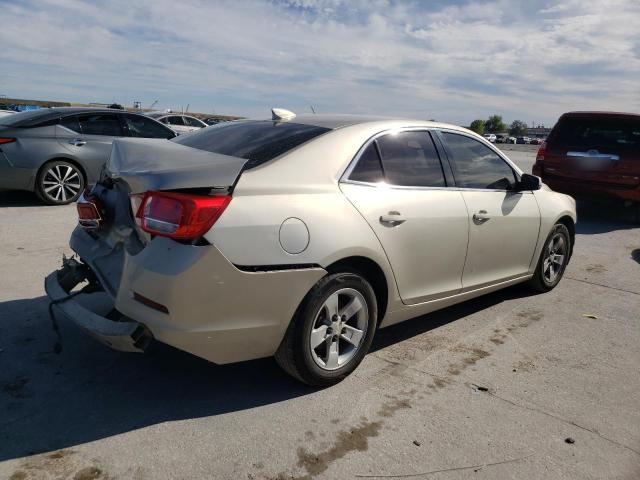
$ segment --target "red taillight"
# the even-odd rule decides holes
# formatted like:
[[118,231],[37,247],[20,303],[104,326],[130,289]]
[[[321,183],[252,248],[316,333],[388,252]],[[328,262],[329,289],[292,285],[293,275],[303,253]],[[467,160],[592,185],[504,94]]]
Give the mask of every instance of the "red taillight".
[[142,229],[150,234],[185,240],[198,238],[205,234],[213,225],[223,212],[231,200],[232,196],[203,196],[170,192],[163,192],[151,191],[145,193],[136,215]]
[[546,143],[543,142],[540,147],[537,153],[536,160],[541,162],[544,161],[545,157],[545,155]]
[[6,137],[0,137],[0,145],[3,144],[11,143],[16,141],[16,138]]
[[101,216],[102,207],[98,201],[90,197],[88,198],[83,195],[82,194],[76,205],[79,217],[78,222],[83,228],[94,229],[99,227],[102,220],[102,214]]

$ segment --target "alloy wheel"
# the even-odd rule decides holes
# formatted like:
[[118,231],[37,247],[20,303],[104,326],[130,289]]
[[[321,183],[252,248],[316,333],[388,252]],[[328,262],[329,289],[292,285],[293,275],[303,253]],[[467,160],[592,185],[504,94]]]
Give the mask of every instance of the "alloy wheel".
[[66,202],[76,197],[79,193],[82,186],[82,178],[80,173],[77,168],[69,164],[57,164],[46,170],[42,178],[42,192],[51,200],[55,202]]
[[546,255],[543,261],[543,266],[542,270],[544,279],[548,284],[553,284],[562,271],[567,253],[567,243],[563,234],[559,232],[552,236],[546,247]]
[[351,288],[344,288],[333,293],[327,298],[318,311],[314,320],[309,341],[312,357],[317,366],[325,370],[335,370],[344,366],[354,358],[362,345],[366,335],[369,314],[365,297],[358,291]]

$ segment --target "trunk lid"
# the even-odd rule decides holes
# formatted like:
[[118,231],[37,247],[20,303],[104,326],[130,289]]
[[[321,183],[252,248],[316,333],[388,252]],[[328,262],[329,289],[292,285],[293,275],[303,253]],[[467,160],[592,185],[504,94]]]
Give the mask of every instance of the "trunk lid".
[[247,160],[243,158],[228,156],[186,146],[170,141],[160,141],[156,139],[118,139],[113,142],[111,155],[106,167],[107,175],[113,179],[121,179],[129,185],[130,193],[140,193],[151,190],[172,190],[206,188],[229,191],[235,184]]

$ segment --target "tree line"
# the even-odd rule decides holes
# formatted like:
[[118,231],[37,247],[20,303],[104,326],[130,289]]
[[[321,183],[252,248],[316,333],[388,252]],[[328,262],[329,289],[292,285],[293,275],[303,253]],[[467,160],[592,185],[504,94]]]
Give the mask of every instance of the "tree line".
[[485,133],[495,133],[493,134],[508,132],[512,136],[521,136],[525,134],[527,129],[527,124],[520,120],[514,120],[509,127],[504,123],[501,115],[492,115],[487,120],[477,119],[471,122],[469,129],[481,135]]

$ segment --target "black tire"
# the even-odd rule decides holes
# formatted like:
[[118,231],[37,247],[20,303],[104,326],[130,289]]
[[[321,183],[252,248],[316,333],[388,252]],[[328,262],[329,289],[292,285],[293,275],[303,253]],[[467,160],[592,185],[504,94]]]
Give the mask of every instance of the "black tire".
[[[35,191],[40,200],[46,204],[51,205],[64,205],[76,201],[84,190],[85,182],[84,172],[76,165],[67,161],[61,160],[56,160],[47,163],[42,166],[36,177]],[[59,173],[61,178],[68,173],[69,172],[67,179],[62,184],[54,185],[58,180],[56,177]]]
[[[276,360],[280,367],[295,378],[309,385],[324,387],[338,383],[346,377],[359,365],[370,348],[377,325],[377,300],[373,289],[367,280],[355,272],[343,272],[328,275],[317,282],[307,295],[297,310],[288,328],[284,338],[275,355]],[[324,304],[335,292],[346,291],[350,289],[357,291],[364,298],[368,314],[366,320],[366,330],[359,345],[355,350],[353,357],[344,364],[333,370],[328,370],[321,367],[314,358],[310,343],[311,331]],[[344,342],[340,338],[335,341]]]
[[[558,284],[562,277],[569,261],[572,250],[571,237],[568,229],[563,223],[556,223],[548,236],[541,251],[534,275],[529,281],[530,287],[539,292],[546,292],[552,290]],[[547,260],[549,253],[550,243],[560,236],[564,242],[564,258],[554,278],[550,280],[545,272],[545,260]]]

